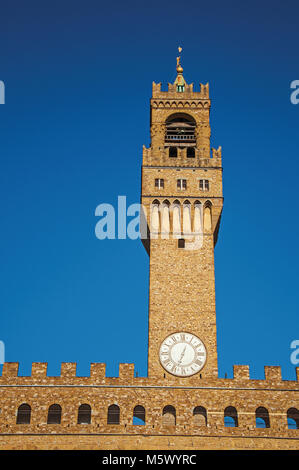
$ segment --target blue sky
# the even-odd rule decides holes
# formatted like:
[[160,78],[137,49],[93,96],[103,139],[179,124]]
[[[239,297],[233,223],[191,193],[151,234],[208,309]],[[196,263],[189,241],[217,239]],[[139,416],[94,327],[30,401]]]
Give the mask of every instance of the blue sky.
[[20,374],[30,374],[31,362],[48,361],[48,374],[58,374],[61,361],[77,362],[78,375],[88,375],[90,362],[106,362],[108,374],[117,374],[119,362],[134,362],[139,375],[146,375],[148,310],[148,256],[139,240],[98,240],[95,236],[95,209],[101,202],[116,204],[118,195],[126,195],[128,204],[139,202],[142,144],[149,145],[149,104],[152,82],[174,82],[178,44],[183,47],[182,60],[186,82],[210,83],[212,146],[223,148],[224,208],[218,243],[215,251],[219,370],[220,376],[232,376],[232,364],[249,364],[252,377],[263,378],[264,365],[281,365],[284,379],[294,379],[294,366],[290,361],[290,342],[299,338],[298,323],[298,170],[299,105],[290,104],[290,83],[298,78],[298,2],[260,1],[242,2],[162,1],[158,2],[30,1],[1,2],[0,27],[1,56],[0,75],[6,86],[6,104],[0,106],[0,172],[1,238],[0,303],[1,319],[0,338],[6,345],[6,361],[20,362]]

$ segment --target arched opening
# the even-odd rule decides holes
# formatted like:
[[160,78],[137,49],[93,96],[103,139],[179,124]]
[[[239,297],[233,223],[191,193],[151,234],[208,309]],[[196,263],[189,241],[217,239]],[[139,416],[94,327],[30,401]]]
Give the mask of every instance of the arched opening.
[[60,405],[58,404],[54,404],[49,407],[48,412],[47,424],[60,424],[61,422],[61,412],[62,410]]
[[156,199],[152,202],[151,207],[150,220],[151,232],[152,234],[156,234],[159,232],[160,224],[160,219],[159,212],[160,202]]
[[169,150],[169,157],[172,158],[176,158],[177,156],[177,147],[170,147]]
[[177,199],[172,203],[171,207],[172,213],[172,223],[173,237],[176,238],[180,238],[181,236],[181,208],[180,203]]
[[91,422],[91,409],[90,405],[86,404],[83,404],[79,406],[78,413],[78,424],[90,424]]
[[194,408],[193,413],[193,421],[194,425],[202,426],[206,426],[207,424],[207,413],[205,408],[201,406],[198,406]]
[[235,407],[229,406],[224,411],[224,423],[225,427],[237,427],[238,425],[238,418],[237,411]]
[[202,234],[203,228],[203,218],[202,203],[201,205],[200,201],[196,200],[194,203],[194,218],[193,227],[194,233],[198,234]]
[[18,409],[17,414],[16,424],[30,424],[31,414],[31,409],[30,405],[26,404],[21,404]]
[[294,408],[290,408],[287,412],[287,417],[288,429],[299,429],[299,413],[298,409]]
[[191,216],[191,205],[189,201],[187,200],[186,199],[183,203],[183,233],[188,239],[188,237],[191,233],[192,229]]
[[168,200],[164,200],[161,206],[161,230],[162,238],[169,238],[170,226],[170,214],[169,212],[170,204]]
[[189,143],[195,143],[195,129],[196,125],[195,121],[192,117],[187,114],[181,113],[176,113],[168,117],[166,121],[166,127],[165,142],[170,143],[176,143],[180,144]]
[[170,405],[168,405],[163,408],[162,417],[162,424],[165,425],[176,425],[176,411],[174,407]]
[[212,228],[212,206],[209,200],[205,203],[204,210],[204,231],[207,232],[211,232]]
[[145,410],[143,406],[139,405],[135,406],[135,407],[133,411],[133,425],[145,425]]
[[119,424],[120,422],[120,409],[118,405],[113,404],[108,407],[107,424]]
[[195,148],[193,147],[188,147],[187,150],[187,158],[195,158]]
[[258,407],[256,410],[255,414],[256,418],[256,428],[268,428],[270,427],[270,423],[269,414],[267,409],[263,407]]

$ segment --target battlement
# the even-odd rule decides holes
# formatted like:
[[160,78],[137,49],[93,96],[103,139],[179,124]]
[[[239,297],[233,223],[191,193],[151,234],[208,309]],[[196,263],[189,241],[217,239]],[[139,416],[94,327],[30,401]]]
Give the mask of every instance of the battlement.
[[233,365],[233,378],[216,378],[203,374],[190,377],[179,378],[169,375],[163,379],[155,377],[139,377],[135,376],[135,371],[134,364],[130,363],[119,363],[119,377],[106,376],[106,363],[90,363],[90,376],[76,376],[77,363],[61,363],[61,371],[59,376],[48,376],[47,371],[48,363],[32,363],[31,376],[19,376],[19,362],[7,362],[3,364],[2,376],[0,376],[0,387],[11,385],[17,386],[44,385],[76,385],[137,386],[171,386],[193,388],[201,387],[224,388],[260,388],[279,389],[287,387],[294,390],[298,389],[299,377],[299,367],[296,368],[296,380],[283,380],[280,366],[264,366],[264,379],[250,379],[250,373],[249,366],[245,365]]
[[72,382],[75,379],[85,381],[87,378],[89,382],[96,383],[101,383],[106,380],[121,380],[130,383],[134,376],[134,364],[129,364],[125,363],[119,364],[119,377],[106,377],[106,363],[90,363],[90,375],[85,377],[78,376],[76,375],[77,369],[77,363],[61,363],[61,371],[59,376],[47,376],[48,363],[37,363],[39,362],[32,363],[31,374],[30,376],[18,376],[19,368],[19,362],[8,362],[3,364],[2,376],[0,378],[0,384],[4,385],[6,382],[8,383],[17,378],[20,385],[23,380],[25,385],[29,379],[36,383],[41,383],[45,384],[47,382],[51,383],[58,380],[64,383]]
[[185,85],[185,90],[182,92],[177,92],[176,85],[174,84],[168,83],[168,87],[167,91],[161,91],[161,82],[156,84],[154,81],[152,84],[152,98],[157,99],[169,98],[178,99],[205,99],[209,99],[209,83],[203,84],[200,83],[200,91],[193,91],[193,83]]

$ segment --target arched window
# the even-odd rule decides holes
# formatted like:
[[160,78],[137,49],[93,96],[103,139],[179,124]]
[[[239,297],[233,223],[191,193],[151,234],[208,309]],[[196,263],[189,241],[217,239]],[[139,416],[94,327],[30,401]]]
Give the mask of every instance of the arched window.
[[178,157],[177,156],[177,148],[175,147],[170,147],[169,150],[169,157],[174,158]]
[[267,409],[263,407],[258,407],[256,410],[255,414],[256,418],[256,428],[269,428],[270,426],[269,414]]
[[238,417],[236,408],[229,406],[224,411],[224,423],[225,427],[237,427],[238,425]]
[[162,419],[162,423],[165,425],[176,425],[176,411],[174,407],[170,405],[168,405],[163,408]]
[[48,412],[47,424],[60,424],[61,422],[61,406],[58,404],[53,404],[49,407]]
[[107,424],[119,424],[120,422],[120,409],[118,405],[113,404],[108,407]]
[[298,409],[294,408],[290,408],[287,412],[287,417],[288,429],[299,429],[299,413]]
[[135,407],[133,411],[133,425],[145,425],[145,410],[143,406],[139,405],[135,406]]
[[193,413],[193,423],[196,425],[202,426],[206,426],[207,424],[207,413],[205,408],[201,406],[198,406],[194,408]]
[[31,413],[31,409],[30,405],[26,404],[21,404],[18,409],[17,414],[16,424],[30,424]]
[[86,404],[83,404],[79,406],[78,413],[78,424],[90,424],[91,420],[91,409],[90,405]]
[[187,150],[187,157],[190,158],[194,158],[195,156],[195,148],[193,147],[188,147]]
[[182,113],[176,113],[168,117],[166,121],[166,127],[165,142],[176,142],[179,144],[183,144],[186,142],[191,143],[195,143],[195,130],[196,124],[194,119],[190,115]]

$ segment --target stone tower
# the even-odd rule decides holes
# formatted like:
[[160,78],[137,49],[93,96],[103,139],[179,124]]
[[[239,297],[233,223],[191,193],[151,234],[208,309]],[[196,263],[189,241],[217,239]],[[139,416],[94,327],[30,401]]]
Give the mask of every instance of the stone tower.
[[[213,159],[211,157],[209,116],[210,112],[209,85],[202,85],[199,92],[193,91],[193,84],[187,84],[183,76],[183,70],[178,56],[177,61],[177,77],[174,84],[168,84],[168,91],[161,91],[161,84],[153,83],[150,114],[151,118],[151,146],[143,149],[142,182],[142,191],[141,200],[147,218],[148,238],[145,245],[150,257],[149,320],[149,336],[148,369],[149,376],[165,377],[169,373],[182,376],[200,372],[201,376],[217,376],[216,320],[215,309],[214,248],[217,238],[222,208],[222,179],[221,148],[212,150]],[[196,340],[187,335],[188,343],[195,346],[194,353],[184,341],[184,332],[196,336],[202,344],[198,351],[200,357],[196,357]],[[172,351],[177,350],[177,359],[167,354],[167,344]],[[159,355],[162,341],[171,335],[163,349]],[[180,357],[186,345],[185,355],[180,364]],[[186,356],[189,349],[191,357]]]
[[150,258],[148,375],[144,377],[136,376],[133,364],[120,364],[118,377],[107,376],[105,363],[91,363],[89,376],[76,376],[76,363],[62,363],[59,376],[47,375],[47,363],[33,363],[30,376],[19,376],[17,363],[4,362],[0,384],[2,401],[0,413],[0,449],[144,449],[149,450],[244,449],[299,449],[299,367],[293,380],[283,380],[279,366],[265,366],[263,379],[251,379],[248,365],[234,365],[232,378],[218,378],[217,364],[214,265],[214,249],[217,238],[222,208],[222,176],[221,149],[211,149],[209,116],[210,104],[208,85],[201,85],[200,91],[194,93],[192,84],[185,83],[181,64],[178,56],[176,81],[168,86],[168,91],[161,91],[161,85],[154,83],[151,104],[151,146],[143,149],[141,201],[144,209],[142,228],[143,242]]

